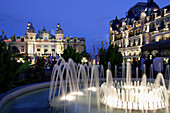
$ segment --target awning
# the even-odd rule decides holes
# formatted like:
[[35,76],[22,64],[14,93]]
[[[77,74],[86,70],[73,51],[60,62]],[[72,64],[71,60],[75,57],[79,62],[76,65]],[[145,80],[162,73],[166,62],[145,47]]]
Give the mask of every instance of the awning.
[[144,47],[141,47],[142,53],[146,53],[144,52],[147,51],[151,53],[152,51],[157,50],[158,51],[160,56],[165,57],[170,56],[170,40],[161,40],[163,41],[155,42],[142,46]]
[[142,45],[142,49],[143,53],[145,51],[155,50],[164,49],[170,49],[170,40],[162,40],[164,41],[155,42],[148,44],[147,44],[143,46]]

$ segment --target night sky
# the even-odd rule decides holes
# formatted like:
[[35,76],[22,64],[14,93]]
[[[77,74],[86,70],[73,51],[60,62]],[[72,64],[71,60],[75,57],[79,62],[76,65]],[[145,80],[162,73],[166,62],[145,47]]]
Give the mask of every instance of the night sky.
[[[22,35],[25,36],[26,26],[27,28],[27,22],[32,20],[33,25],[36,31],[41,30],[45,27],[46,29],[51,31],[51,34],[55,34],[56,27],[57,23],[60,23],[61,27],[64,31],[65,37],[68,36],[85,37],[86,41],[87,51],[92,53],[93,47],[94,44],[96,48],[100,47],[101,41],[109,42],[109,22],[117,16],[118,16],[118,19],[126,16],[126,12],[138,2],[147,2],[147,0],[1,0],[0,13],[0,33],[3,29],[9,38],[15,33],[17,37]],[[161,8],[169,4],[170,0],[154,0],[159,6]]]

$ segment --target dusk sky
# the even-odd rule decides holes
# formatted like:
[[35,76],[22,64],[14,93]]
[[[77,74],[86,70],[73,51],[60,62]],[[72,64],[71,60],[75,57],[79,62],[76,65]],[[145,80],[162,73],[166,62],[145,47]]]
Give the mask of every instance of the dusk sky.
[[[56,27],[57,23],[60,23],[61,27],[64,31],[65,37],[68,36],[85,37],[86,41],[87,51],[92,53],[93,44],[96,47],[100,47],[101,41],[109,42],[109,21],[113,20],[118,15],[118,19],[126,16],[126,13],[130,7],[133,7],[136,3],[141,2],[147,2],[147,0],[1,0],[0,15],[0,33],[3,29],[9,38],[14,34],[17,36],[25,35],[27,24],[27,22],[32,20],[33,25],[36,31],[41,30],[45,26],[46,29],[51,31],[51,34],[55,34]],[[161,8],[169,4],[170,0],[154,0],[159,6]]]

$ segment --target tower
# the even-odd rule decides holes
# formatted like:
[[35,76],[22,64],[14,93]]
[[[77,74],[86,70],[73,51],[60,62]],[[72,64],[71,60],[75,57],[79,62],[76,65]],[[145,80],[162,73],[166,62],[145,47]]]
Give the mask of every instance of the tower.
[[26,35],[27,39],[28,37],[28,41],[35,41],[36,35],[37,35],[32,23],[33,22],[29,23],[31,22],[28,22],[27,26]]
[[64,37],[64,33],[60,26],[59,22],[57,25],[55,36],[57,42],[59,42],[59,44],[57,44],[57,54],[59,54],[59,57],[62,53],[63,55],[64,47],[64,43],[62,41]]
[[27,27],[25,38],[26,36],[28,41],[27,42],[28,46],[27,44],[28,48],[27,46],[28,50],[28,54],[29,56],[33,56],[35,53],[35,43],[34,45],[35,42],[37,33],[36,32],[33,26],[32,22],[30,22],[32,23],[28,22]]
[[55,37],[57,41],[62,41],[64,36],[64,33],[60,26],[59,22],[57,25],[55,36]]

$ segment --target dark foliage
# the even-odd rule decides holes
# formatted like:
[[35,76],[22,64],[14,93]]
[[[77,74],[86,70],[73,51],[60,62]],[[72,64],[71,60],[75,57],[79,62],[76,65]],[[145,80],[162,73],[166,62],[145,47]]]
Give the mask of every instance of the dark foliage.
[[3,92],[8,90],[12,88],[13,88],[14,84],[12,84],[12,81],[14,81],[19,73],[23,71],[24,71],[24,69],[28,68],[29,64],[30,64],[29,62],[23,63],[17,63],[15,59],[17,58],[16,55],[15,51],[12,51],[12,46],[11,44],[7,45],[6,43],[1,41],[0,44],[0,92]]
[[111,69],[112,73],[114,73],[115,67],[115,65],[120,66],[121,66],[122,62],[123,62],[123,58],[120,52],[118,52],[118,48],[119,50],[118,46],[110,45],[107,50],[102,47],[100,50],[100,65],[101,63],[104,67],[106,73],[106,69],[108,68],[108,62],[112,63],[111,64]]

